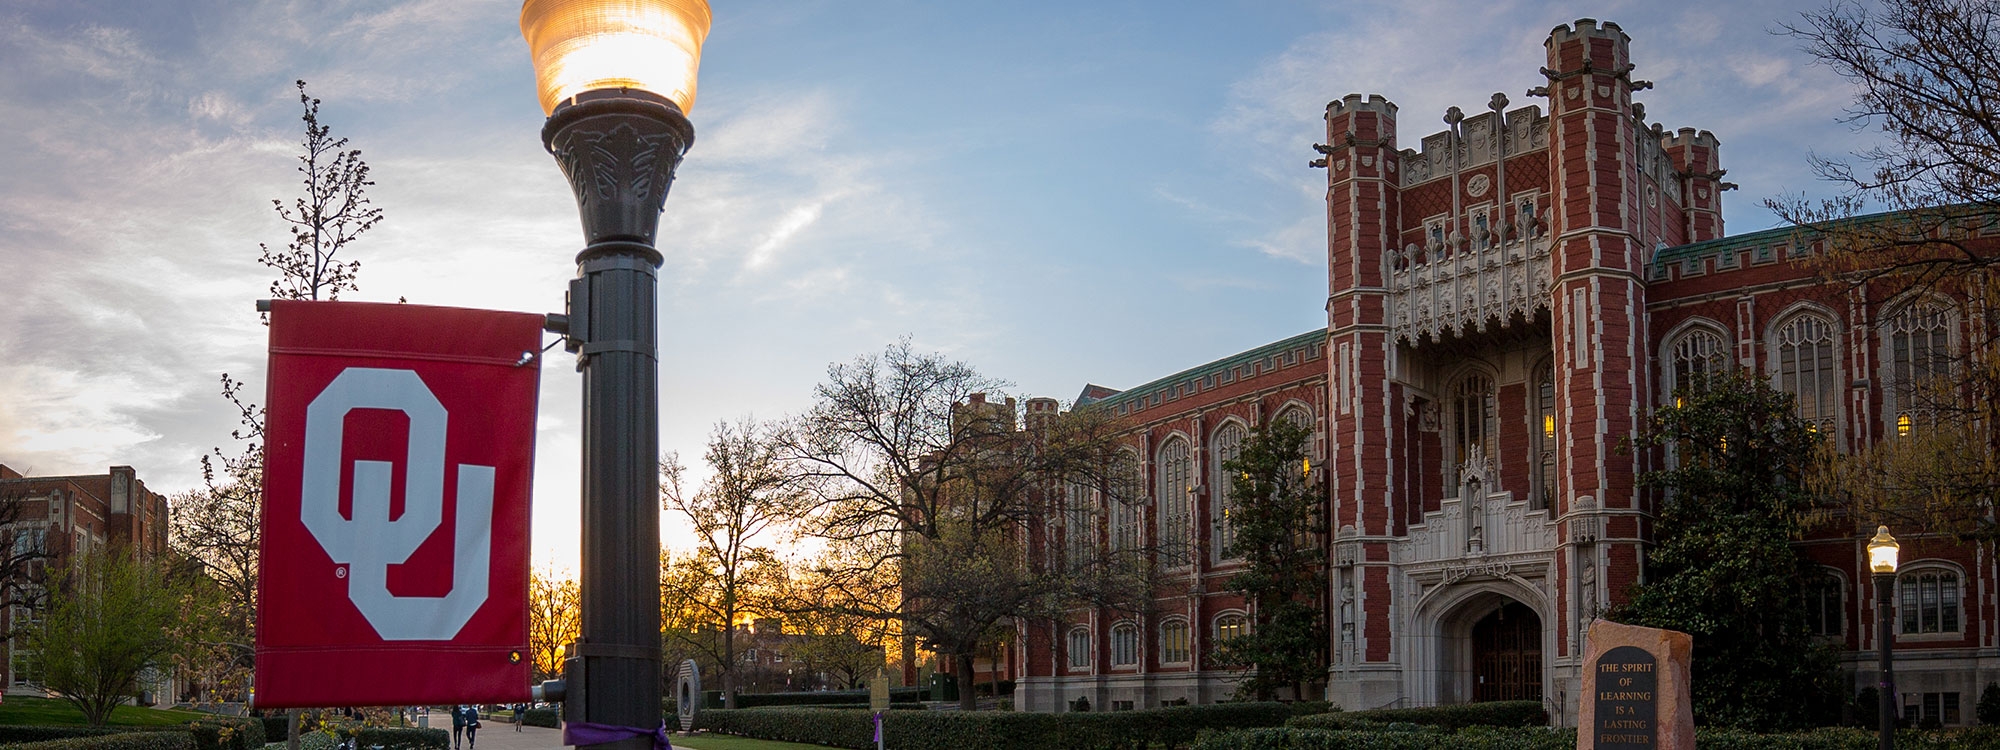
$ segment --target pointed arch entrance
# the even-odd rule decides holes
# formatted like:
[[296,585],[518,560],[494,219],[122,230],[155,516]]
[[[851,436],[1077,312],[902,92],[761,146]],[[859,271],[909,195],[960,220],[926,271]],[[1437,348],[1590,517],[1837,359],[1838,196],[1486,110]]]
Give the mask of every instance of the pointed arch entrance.
[[1511,700],[1541,700],[1543,676],[1542,661],[1542,631],[1540,619],[1530,607],[1515,601],[1509,601],[1473,624],[1471,636],[1473,686],[1471,699],[1475,702]]

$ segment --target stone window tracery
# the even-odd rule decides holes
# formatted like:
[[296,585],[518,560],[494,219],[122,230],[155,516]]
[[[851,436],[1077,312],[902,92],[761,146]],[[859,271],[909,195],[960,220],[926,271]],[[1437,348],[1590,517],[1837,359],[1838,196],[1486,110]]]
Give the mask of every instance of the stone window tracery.
[[1773,356],[1775,360],[1774,375],[1779,388],[1796,396],[1797,414],[1830,434],[1837,424],[1838,387],[1835,330],[1830,319],[1815,313],[1800,313],[1779,324],[1774,333]]
[[1941,394],[1938,387],[1948,379],[1952,356],[1951,333],[1956,323],[1954,310],[1934,300],[1924,299],[1905,306],[1881,324],[1884,350],[1882,360],[1885,368],[1884,415],[1893,434],[1906,434],[1915,426],[1933,423]]
[[1238,504],[1233,495],[1236,477],[1223,466],[1240,455],[1246,432],[1241,423],[1230,421],[1217,431],[1212,441],[1214,476],[1212,483],[1214,490],[1211,499],[1212,514],[1211,525],[1215,555],[1218,560],[1234,558],[1229,549],[1235,538],[1234,515]]
[[1158,507],[1159,541],[1163,562],[1168,565],[1177,566],[1191,564],[1192,522],[1191,502],[1194,490],[1192,479],[1192,461],[1187,441],[1179,437],[1168,439],[1158,454],[1156,494]]

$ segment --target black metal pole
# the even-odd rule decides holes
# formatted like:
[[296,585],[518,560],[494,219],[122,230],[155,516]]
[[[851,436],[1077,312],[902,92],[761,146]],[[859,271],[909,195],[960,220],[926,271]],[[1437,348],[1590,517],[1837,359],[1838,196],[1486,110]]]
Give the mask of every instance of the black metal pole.
[[1877,594],[1878,653],[1879,657],[1878,714],[1878,750],[1893,750],[1895,725],[1896,721],[1894,703],[1896,696],[1892,669],[1894,640],[1892,608],[1895,577],[1893,573],[1876,573],[1873,578]]
[[[558,106],[543,128],[544,144],[562,167],[575,192],[588,244],[577,256],[580,277],[570,283],[568,344],[583,375],[581,635],[567,664],[566,720],[651,730],[662,724],[659,584],[658,403],[656,307],[657,270],[662,258],[654,246],[658,219],[676,167],[693,137],[692,126],[672,102],[645,92],[620,89],[588,92]],[[608,750],[651,750],[650,737],[583,746]]]

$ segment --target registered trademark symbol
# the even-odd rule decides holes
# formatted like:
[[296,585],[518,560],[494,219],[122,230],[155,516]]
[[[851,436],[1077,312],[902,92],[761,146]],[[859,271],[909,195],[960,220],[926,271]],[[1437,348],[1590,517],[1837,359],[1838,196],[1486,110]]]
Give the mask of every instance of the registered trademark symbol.
[[337,566],[335,570],[335,576],[342,579],[346,578],[348,574],[347,566],[341,565],[343,566]]

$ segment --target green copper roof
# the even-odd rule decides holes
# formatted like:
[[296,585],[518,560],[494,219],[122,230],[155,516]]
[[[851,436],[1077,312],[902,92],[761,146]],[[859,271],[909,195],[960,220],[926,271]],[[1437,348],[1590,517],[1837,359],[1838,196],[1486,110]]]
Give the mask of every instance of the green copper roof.
[[1302,347],[1322,344],[1327,334],[1322,327],[1176,373],[1109,396],[1093,403],[1095,407],[1115,408],[1124,403],[1137,401],[1164,390],[1172,395],[1175,387],[1192,381],[1196,383],[1210,376],[1219,374]]

